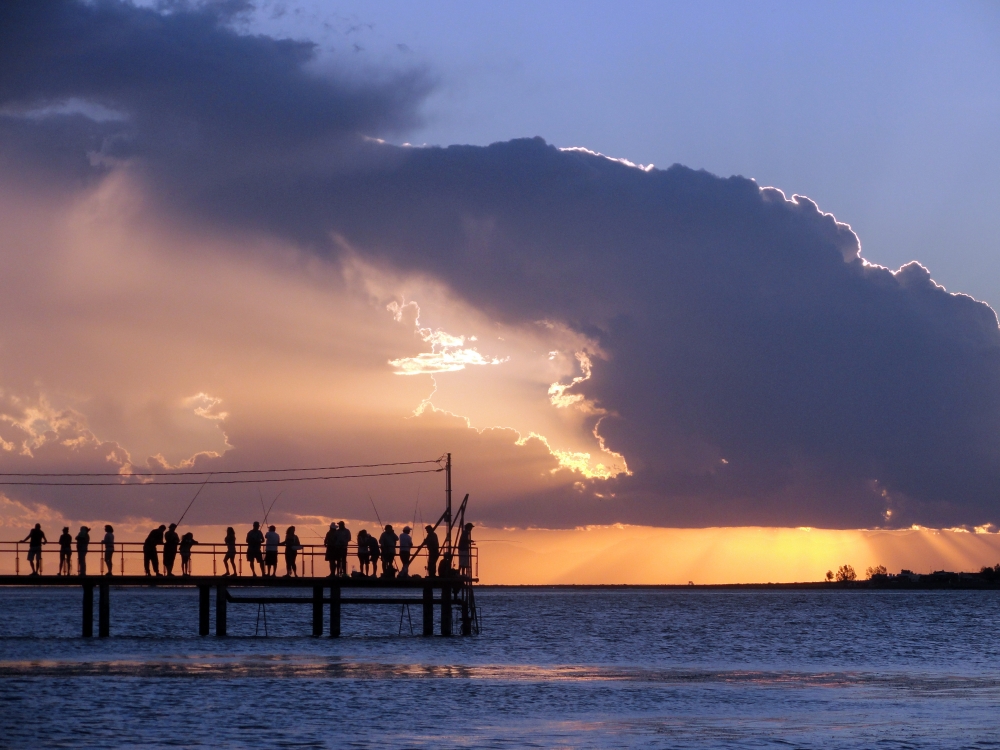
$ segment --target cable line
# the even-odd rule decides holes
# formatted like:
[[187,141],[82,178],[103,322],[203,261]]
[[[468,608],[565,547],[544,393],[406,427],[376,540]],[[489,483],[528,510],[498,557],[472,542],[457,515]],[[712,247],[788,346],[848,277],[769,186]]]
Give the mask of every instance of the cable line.
[[[350,478],[394,476],[443,472],[444,468],[392,472],[306,477],[287,477],[252,479],[234,479],[199,482],[186,481],[118,482],[55,482],[33,481],[9,481],[0,479],[0,486],[57,486],[71,487],[126,486],[146,487],[157,486],[196,486],[200,484],[214,485],[306,481],[332,480]],[[69,475],[34,475],[0,474],[0,476],[92,476],[83,474]],[[124,478],[131,476],[151,476],[149,475],[129,475],[105,474],[96,476],[118,476]],[[170,474],[152,475],[155,476],[176,476]]]
[[202,471],[154,472],[133,472],[125,476],[117,472],[95,473],[40,473],[18,472],[0,472],[0,477],[83,477],[162,476],[193,476],[247,474],[272,473],[296,473],[318,471],[336,471],[348,469],[373,468],[439,463],[444,460],[444,456],[435,459],[418,461],[397,462],[301,468],[230,470]]

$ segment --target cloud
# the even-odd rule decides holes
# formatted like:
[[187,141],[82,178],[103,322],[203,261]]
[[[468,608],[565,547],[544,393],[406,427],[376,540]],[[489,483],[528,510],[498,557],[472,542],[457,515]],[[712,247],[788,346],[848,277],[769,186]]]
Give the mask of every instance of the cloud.
[[[570,418],[580,436],[622,456],[629,472],[570,483],[540,439],[529,440],[533,459],[517,460],[520,435],[548,433],[497,420],[497,433],[468,432],[470,452],[495,450],[532,480],[510,476],[482,511],[503,523],[565,525],[623,522],[665,525],[942,526],[994,524],[1000,477],[1000,330],[989,306],[941,288],[918,262],[894,271],[866,262],[854,231],[808,200],[738,177],[722,178],[676,165],[662,171],[528,138],[484,147],[398,148],[377,140],[415,123],[431,80],[420,70],[352,78],[317,68],[310,44],[237,34],[214,6],[160,12],[105,0],[94,4],[10,2],[0,13],[0,152],[18,189],[33,179],[68,187],[124,179],[171,223],[233,233],[246,246],[217,253],[265,262],[277,242],[306,252],[294,262],[322,277],[354,259],[402,279],[420,279],[446,289],[454,309],[468,309],[524,342],[536,341],[539,363],[552,351],[579,363],[579,375],[566,367],[540,386],[538,420]],[[441,332],[474,330],[459,321],[427,327],[432,352],[413,351],[413,340],[382,347],[368,306],[351,334],[342,326],[337,333],[359,345],[338,360],[345,370],[330,400],[357,425],[361,404],[378,413],[377,399],[340,395],[367,392],[384,371],[393,403],[422,401],[386,363],[466,384],[524,373],[530,366],[458,368],[478,352]],[[292,430],[293,396],[269,401],[262,378],[250,378],[243,388],[177,375],[178,399],[202,392],[224,400],[226,433],[233,445],[279,427]],[[312,327],[275,324],[262,329],[276,352]],[[360,445],[375,446],[397,427],[382,411]],[[236,347],[224,347],[230,372],[252,366]],[[226,339],[214,330],[185,342],[178,352]],[[179,264],[199,262],[180,245],[164,253]],[[499,342],[479,338],[490,359],[506,356]],[[326,395],[318,378],[295,376],[296,384]],[[353,299],[344,286],[330,282],[325,293]],[[311,289],[308,305],[320,310],[322,292]],[[317,450],[313,431],[298,452]],[[327,434],[324,451],[347,443]],[[553,445],[572,458],[586,449]],[[255,398],[276,410],[265,420]]]

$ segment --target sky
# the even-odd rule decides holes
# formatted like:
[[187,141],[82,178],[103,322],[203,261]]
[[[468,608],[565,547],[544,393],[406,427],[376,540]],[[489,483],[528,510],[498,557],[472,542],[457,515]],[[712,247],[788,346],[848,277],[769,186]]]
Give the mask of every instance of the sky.
[[[13,2],[0,9],[0,320],[0,472],[224,471],[454,458],[456,487],[488,540],[527,539],[540,556],[563,557],[567,540],[632,534],[662,551],[657,579],[682,579],[705,544],[755,551],[752,571],[732,555],[711,573],[711,581],[814,575],[852,556],[911,567],[993,563],[1000,482],[1000,332],[996,318],[998,163],[1000,16],[991,4],[515,4],[499,8],[453,3],[47,3]],[[441,477],[437,473],[402,477],[208,488],[189,521],[206,529],[253,521],[263,499],[284,490],[276,519],[320,526],[336,518],[430,519],[440,511]],[[134,532],[182,513],[192,494],[184,487],[67,488],[8,486],[3,491],[5,537],[36,516],[52,524],[112,521]],[[497,546],[492,581],[542,581]],[[610,582],[621,579],[570,566],[544,581]],[[961,554],[931,556],[925,534],[950,534]],[[833,560],[813,562],[814,541],[801,528],[821,529]],[[774,533],[811,563],[796,567],[774,551]]]

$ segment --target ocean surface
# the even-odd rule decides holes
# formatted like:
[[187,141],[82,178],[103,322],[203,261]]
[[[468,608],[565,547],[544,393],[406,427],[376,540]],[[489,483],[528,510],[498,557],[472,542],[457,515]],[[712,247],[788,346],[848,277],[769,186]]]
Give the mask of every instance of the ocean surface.
[[[229,605],[229,638],[198,637],[196,590],[111,589],[111,639],[80,638],[81,590],[0,589],[0,747],[340,747],[959,748],[1000,748],[1000,592],[777,591],[482,589],[476,594],[485,632],[478,637],[412,637],[402,606],[344,606],[342,639],[310,637],[310,606],[268,605],[266,637],[256,605]],[[413,632],[420,633],[420,611],[412,608]]]

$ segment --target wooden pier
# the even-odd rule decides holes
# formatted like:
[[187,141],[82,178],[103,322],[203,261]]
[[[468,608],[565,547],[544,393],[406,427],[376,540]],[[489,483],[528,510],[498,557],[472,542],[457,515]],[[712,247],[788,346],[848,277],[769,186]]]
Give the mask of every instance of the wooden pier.
[[[422,612],[422,636],[434,636],[434,606],[440,607],[440,636],[452,636],[457,609],[459,632],[467,636],[479,633],[478,616],[475,605],[472,579],[458,576],[445,578],[304,577],[303,578],[218,576],[161,577],[133,576],[34,576],[2,575],[0,586],[37,587],[80,587],[82,591],[82,636],[94,636],[94,593],[98,591],[98,637],[109,637],[111,629],[111,587],[156,588],[198,588],[199,634],[207,637],[211,631],[210,605],[214,588],[215,608],[215,636],[227,636],[227,608],[229,604],[301,604],[312,607],[312,636],[323,636],[323,607],[329,607],[329,637],[341,636],[341,607],[353,605],[420,605]],[[289,595],[254,595],[254,590],[263,588],[287,591]],[[309,594],[304,596],[293,592],[303,589]],[[385,596],[389,590],[399,595]]]

